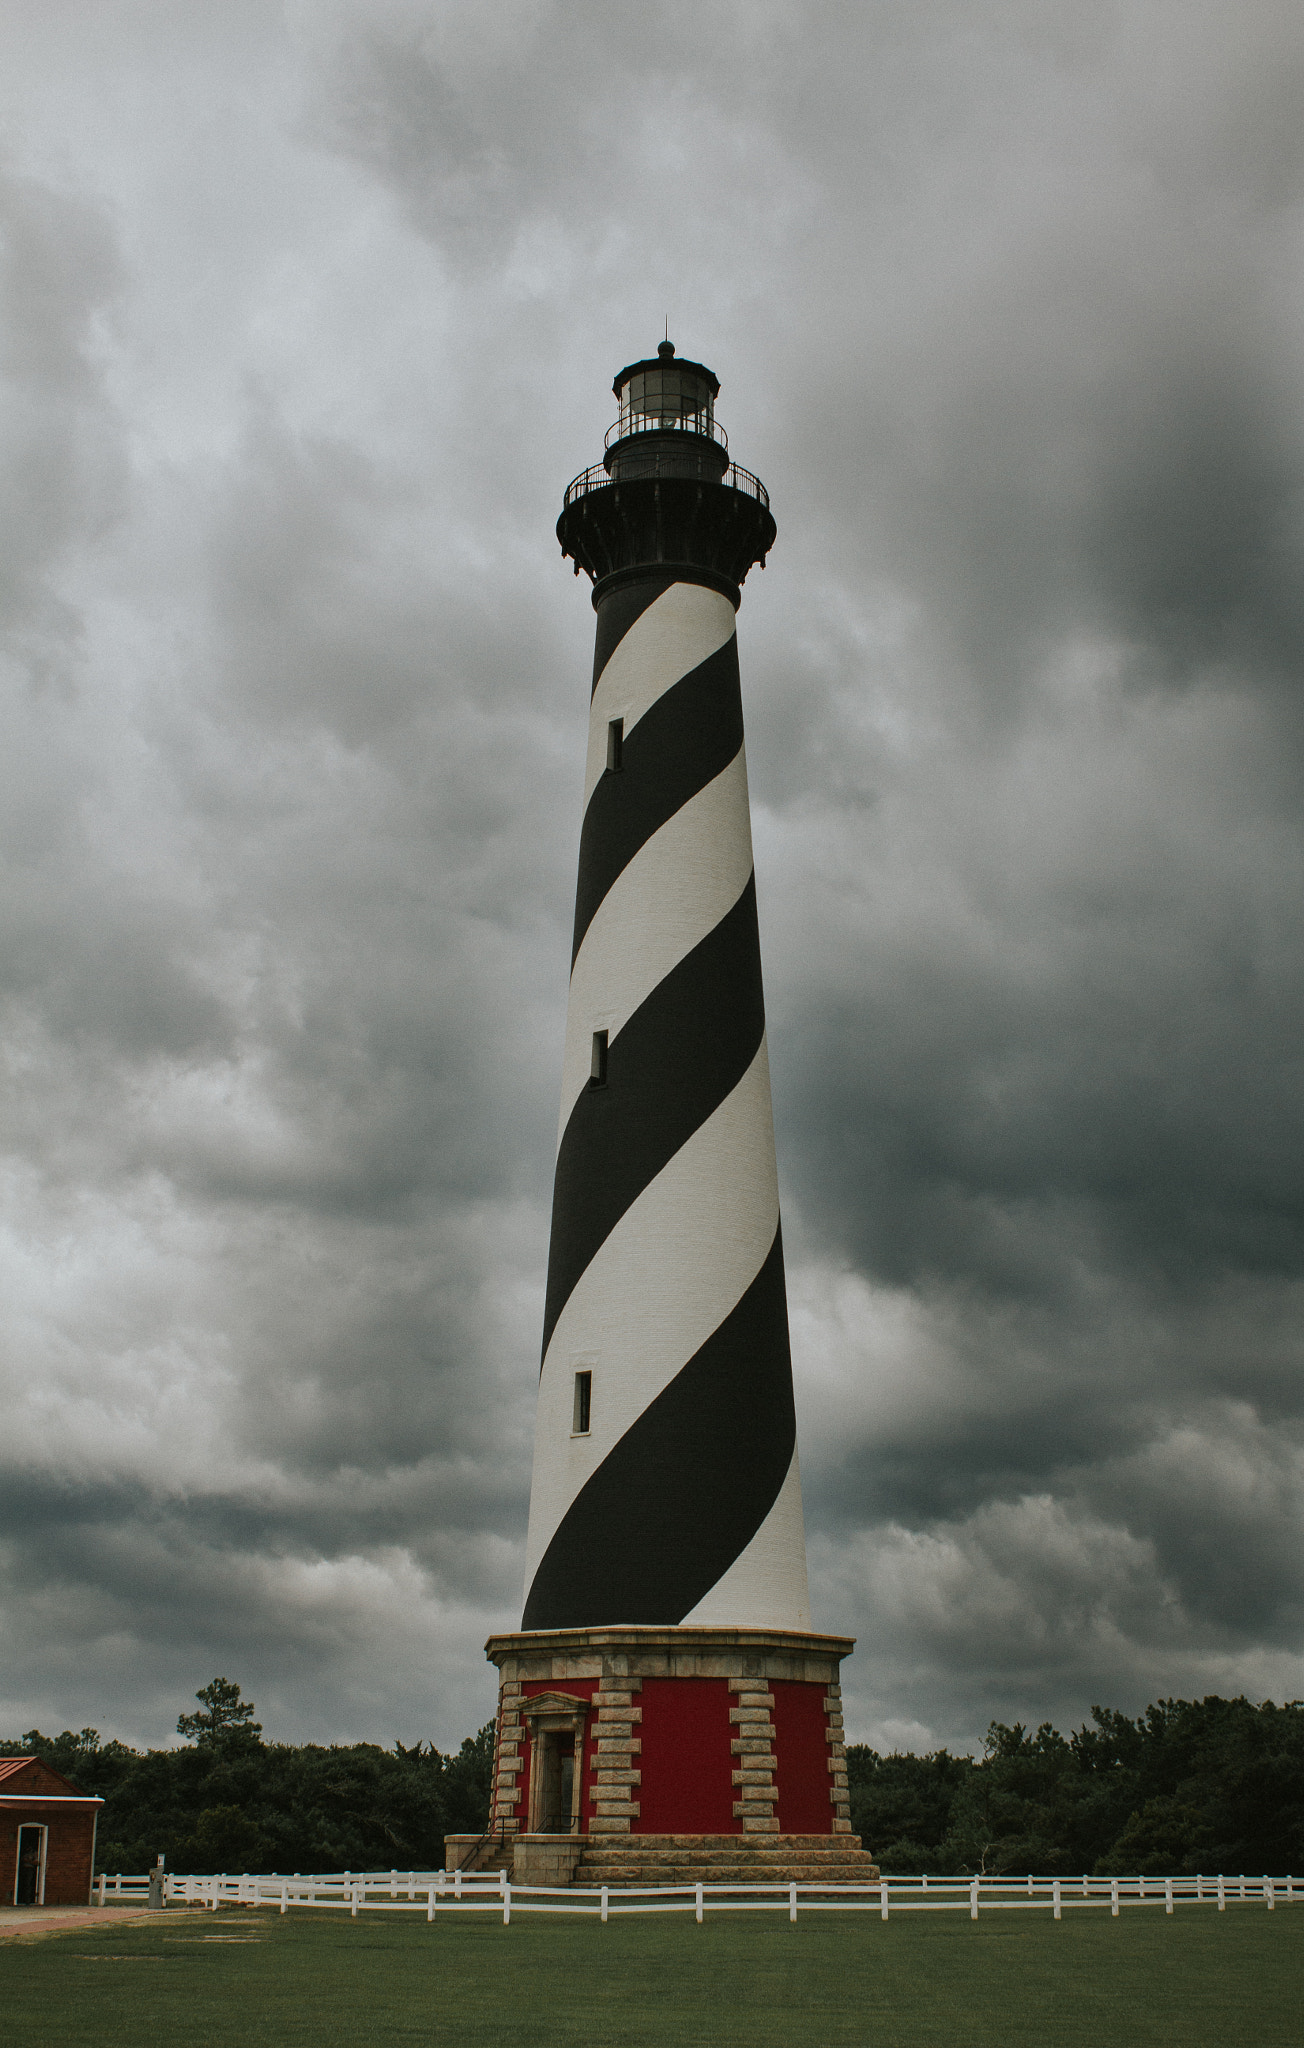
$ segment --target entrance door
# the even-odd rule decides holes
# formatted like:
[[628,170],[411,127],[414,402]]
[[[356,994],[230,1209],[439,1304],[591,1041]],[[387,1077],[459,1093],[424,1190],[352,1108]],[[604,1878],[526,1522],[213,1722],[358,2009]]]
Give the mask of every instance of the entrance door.
[[544,1773],[541,1830],[546,1833],[569,1833],[572,1829],[575,1757],[573,1736],[550,1732],[543,1736],[543,1757]]
[[44,1826],[29,1825],[20,1827],[18,1835],[18,1854],[15,1904],[34,1906],[40,1904],[43,1890],[43,1868],[46,1830]]

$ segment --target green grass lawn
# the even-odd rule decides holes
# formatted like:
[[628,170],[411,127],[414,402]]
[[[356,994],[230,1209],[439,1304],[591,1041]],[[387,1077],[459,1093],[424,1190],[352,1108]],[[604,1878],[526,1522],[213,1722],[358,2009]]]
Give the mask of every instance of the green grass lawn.
[[144,1926],[107,1925],[0,1947],[0,2037],[26,2048],[108,2048],[174,2039],[190,2048],[245,2048],[265,2042],[348,2048],[407,2042],[463,2048],[657,2048],[716,2043],[721,2048],[843,2048],[1014,2048],[1014,2044],[1126,2048],[1132,2043],[1297,2048],[1304,2042],[1304,1909],[1211,1908],[1073,1912],[1057,1925],[1048,1913],[900,1914],[885,1925],[875,1915],[745,1916],[587,1921],[517,1917],[507,1929],[490,1917],[437,1919],[236,1909],[199,1917],[164,1915]]

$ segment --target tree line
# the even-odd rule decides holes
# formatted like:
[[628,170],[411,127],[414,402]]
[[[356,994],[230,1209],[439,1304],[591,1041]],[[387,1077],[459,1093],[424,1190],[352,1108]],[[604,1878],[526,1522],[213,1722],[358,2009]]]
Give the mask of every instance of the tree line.
[[[1200,1701],[1159,1700],[1136,1719],[1097,1706],[1088,1724],[1066,1737],[1053,1728],[992,1723],[981,1758],[948,1752],[880,1754],[864,1744],[848,1746],[852,1826],[887,1873],[1181,1874],[1204,1871],[1304,1873],[1304,1705],[1208,1697]],[[178,1872],[438,1868],[446,1833],[480,1833],[487,1827],[494,1733],[492,1721],[447,1756],[430,1744],[287,1745],[267,1742],[237,1684],[220,1677],[196,1695],[199,1710],[177,1721],[185,1746],[139,1751],[89,1728],[48,1738],[38,1730],[0,1744],[0,1754],[40,1754],[85,1792],[102,1797],[96,1869],[142,1871],[160,1855]]]
[[1304,1702],[1277,1705],[1211,1696],[1196,1702],[1161,1699],[1136,1718],[1094,1707],[1090,1721],[1067,1738],[1047,1723],[1031,1733],[1022,1725],[992,1724],[980,1759],[949,1753],[881,1755],[865,1745],[848,1746],[852,1825],[887,1873],[954,1875],[1013,1873],[1123,1875],[1304,1872]]
[[219,1677],[197,1694],[198,1711],[177,1721],[186,1746],[140,1751],[116,1740],[102,1741],[94,1727],[49,1737],[34,1729],[16,1741],[0,1742],[0,1754],[39,1754],[87,1794],[104,1798],[97,1834],[96,1870],[141,1872],[163,1854],[169,1869],[183,1873],[441,1868],[446,1833],[480,1833],[487,1824],[494,1730],[492,1721],[448,1756],[429,1744],[292,1745],[267,1742],[237,1684]]

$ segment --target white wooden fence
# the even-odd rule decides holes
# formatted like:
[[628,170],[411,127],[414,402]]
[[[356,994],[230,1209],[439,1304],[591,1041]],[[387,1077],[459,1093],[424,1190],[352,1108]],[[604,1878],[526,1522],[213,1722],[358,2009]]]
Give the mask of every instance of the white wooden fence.
[[[1204,1875],[1157,1877],[885,1877],[872,1883],[704,1883],[646,1887],[557,1887],[513,1885],[504,1874],[392,1870],[388,1872],[275,1875],[165,1875],[163,1889],[166,1905],[277,1907],[282,1915],[294,1906],[359,1911],[423,1912],[429,1922],[446,1913],[492,1912],[509,1925],[513,1911],[592,1915],[603,1920],[630,1913],[692,1912],[700,1924],[706,1911],[785,1910],[794,1922],[800,1910],[876,1912],[884,1921],[902,1911],[967,1911],[975,1921],[982,1910],[1050,1910],[1057,1921],[1066,1909],[1108,1909],[1116,1918],[1124,1907],[1161,1906],[1171,1915],[1178,1904],[1217,1905],[1256,1901],[1273,1911],[1278,1902],[1304,1901],[1304,1884],[1296,1892],[1293,1877]],[[149,1875],[101,1876],[96,1883],[97,1904],[148,1903]]]

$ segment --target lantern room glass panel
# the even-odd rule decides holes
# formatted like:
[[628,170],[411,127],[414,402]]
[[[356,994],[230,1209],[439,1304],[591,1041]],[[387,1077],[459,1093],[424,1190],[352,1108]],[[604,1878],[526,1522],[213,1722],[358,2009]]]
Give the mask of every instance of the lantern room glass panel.
[[633,374],[620,392],[620,431],[622,435],[644,432],[685,431],[711,436],[713,421],[713,397],[708,380],[678,365],[668,364]]

